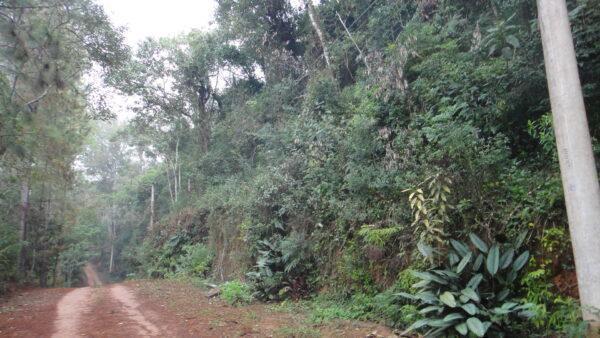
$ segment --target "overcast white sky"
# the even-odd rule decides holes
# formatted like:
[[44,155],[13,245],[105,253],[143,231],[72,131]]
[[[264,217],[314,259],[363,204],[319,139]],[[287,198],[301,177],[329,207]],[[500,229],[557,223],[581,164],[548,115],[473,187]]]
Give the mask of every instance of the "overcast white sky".
[[126,37],[129,44],[134,46],[146,37],[156,37],[173,36],[179,33],[188,31],[193,28],[208,30],[210,26],[216,6],[215,0],[100,0],[96,1],[104,7],[107,14],[116,25],[127,27]]
[[[210,29],[216,7],[216,2],[212,0],[96,0],[98,4],[102,5],[114,25],[126,27],[125,37],[128,44],[134,48],[146,37],[169,37],[189,31],[194,28],[205,30]],[[122,96],[103,86],[97,76],[92,74],[90,78],[92,82],[96,83],[97,91],[106,95],[109,107],[117,116],[118,122],[123,122],[132,118],[133,114],[128,107],[134,102],[135,98]]]
[[[106,12],[115,25],[126,27],[125,37],[128,44],[134,48],[146,37],[168,37],[189,31],[194,28],[204,30],[211,29],[214,14],[217,5],[215,0],[96,0],[97,3],[103,6]],[[113,92],[107,92],[108,103],[111,110],[116,113],[120,122],[130,119],[133,115],[128,106],[133,102],[134,98],[124,97]],[[293,6],[298,7],[302,4],[301,0],[290,0]]]

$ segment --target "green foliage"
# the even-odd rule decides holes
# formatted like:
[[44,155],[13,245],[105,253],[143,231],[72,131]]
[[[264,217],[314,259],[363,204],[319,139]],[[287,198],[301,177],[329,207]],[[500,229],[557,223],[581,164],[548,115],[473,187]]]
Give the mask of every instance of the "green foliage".
[[355,293],[363,293],[372,295],[377,292],[377,289],[373,274],[369,270],[368,264],[365,261],[365,248],[360,246],[357,242],[352,241],[347,243],[342,256],[336,263],[335,270],[336,268],[335,278],[328,282],[333,284],[334,290],[343,297],[349,297]]
[[262,240],[259,244],[259,255],[257,259],[256,270],[246,274],[255,286],[256,291],[255,296],[260,299],[279,299],[289,297],[298,298],[306,295],[310,287],[309,283],[311,263],[310,250],[310,245],[303,234],[297,233],[293,233],[284,238],[278,235],[273,236],[270,240]]
[[428,189],[427,197],[421,187],[406,190],[409,192],[409,201],[414,219],[412,225],[415,229],[414,232],[421,241],[427,243],[431,243],[436,242],[437,244],[444,243],[446,235],[444,231],[444,224],[450,221],[448,214],[452,206],[448,202],[448,197],[451,192],[449,185],[453,182],[449,178],[445,178],[438,175],[427,178],[422,185]]
[[250,286],[238,280],[235,280],[224,283],[220,288],[221,290],[221,298],[231,305],[244,305],[248,304],[253,300],[252,291]]
[[519,298],[518,278],[529,259],[529,254],[527,250],[519,252],[526,234],[524,233],[512,244],[494,243],[490,246],[474,234],[470,234],[471,243],[477,248],[473,249],[465,243],[454,239],[450,240],[451,247],[446,254],[448,258],[443,266],[432,268],[424,272],[413,272],[421,280],[413,286],[419,290],[414,294],[402,293],[398,294],[419,303],[421,313],[425,318],[413,323],[409,329],[422,329],[429,327],[427,335],[446,334],[458,334],[464,336],[471,334],[481,337],[490,334],[498,334],[511,332],[517,328],[520,320],[522,322],[535,315],[530,309],[535,305],[528,303],[524,304]]
[[399,292],[410,292],[414,291],[411,286],[416,280],[409,269],[401,272],[396,283],[391,287],[380,293],[368,294],[357,290],[348,294],[344,294],[335,289],[333,293],[323,293],[313,298],[297,303],[293,306],[301,306],[310,313],[310,321],[317,323],[327,322],[335,319],[358,320],[365,320],[378,322],[397,328],[405,328],[421,317],[416,306],[397,294]]
[[177,273],[183,273],[195,277],[206,277],[207,273],[210,269],[213,257],[213,253],[202,243],[190,245],[184,245],[182,248],[182,253],[178,258],[176,269]]
[[84,244],[78,243],[77,244],[71,245],[68,249],[61,252],[60,259],[60,263],[64,277],[64,282],[66,286],[71,286],[75,283],[79,282],[80,272],[83,267],[88,261],[90,258],[90,252]]
[[[525,326],[512,315],[518,306],[489,300],[490,292],[513,299],[521,296],[517,275],[530,260],[505,245],[487,243],[473,236],[466,249],[447,239],[476,231],[501,242],[528,229],[534,239],[526,244],[537,265],[524,280],[529,289],[526,297],[539,311],[531,331],[566,332],[577,326],[575,302],[556,293],[549,280],[562,269],[572,269],[572,254],[565,239],[567,221],[557,162],[535,5],[530,1],[367,1],[322,1],[316,5],[332,64],[323,64],[322,49],[305,10],[291,6],[289,1],[219,0],[214,31],[188,32],[177,37],[143,41],[132,59],[122,44],[122,32],[112,27],[100,7],[87,0],[70,0],[51,10],[33,7],[18,15],[19,8],[6,8],[0,26],[10,28],[6,16],[21,17],[14,36],[9,28],[0,30],[8,45],[0,53],[0,137],[0,233],[0,254],[1,282],[15,278],[20,183],[29,182],[31,192],[30,237],[24,242],[26,266],[32,267],[34,248],[37,256],[32,278],[49,280],[57,261],[67,283],[77,281],[78,270],[88,258],[113,267],[114,278],[137,273],[153,277],[189,276],[227,280],[244,276],[258,299],[308,298],[315,289],[326,289],[331,299],[315,299],[315,320],[337,317],[379,320],[400,328],[421,319],[418,303],[395,295],[399,293],[414,294],[407,267],[416,268],[415,252],[431,255],[451,245],[450,260],[428,274],[448,283],[433,292],[447,322],[462,324],[452,332],[482,333],[480,329],[518,331]],[[570,2],[572,28],[595,150],[600,149],[600,49],[599,0]],[[125,126],[89,125],[89,118],[107,119],[111,114],[92,91],[84,95],[82,73],[93,61],[101,64],[107,82],[138,98],[132,104],[135,115]],[[470,302],[481,313],[471,319],[466,310],[449,311],[462,302],[460,292],[473,276],[473,265],[484,276]],[[12,82],[19,68],[24,72],[13,96]],[[26,103],[48,89],[47,95],[31,108]],[[350,30],[354,43],[340,24],[338,15]],[[46,4],[39,0],[26,0],[20,5]],[[438,275],[444,269],[459,276]]]
[[[192,274],[194,267],[193,255],[195,250],[191,246],[187,246],[184,257],[184,248],[188,240],[187,237],[181,234],[178,234],[173,236],[161,246],[156,249],[150,241],[145,241],[139,249],[138,256],[140,260],[140,267],[145,275],[151,277],[165,277],[174,276],[179,272]],[[204,249],[199,249],[201,245],[196,250],[198,250],[198,257],[201,261],[205,254]],[[184,270],[182,266],[188,268]]]
[[369,225],[364,225],[361,229],[357,234],[363,238],[366,243],[380,247],[384,247],[390,240],[393,236],[398,234],[402,230],[398,227],[375,228]]
[[551,157],[555,162],[558,162],[558,154],[555,146],[556,142],[554,134],[554,130],[552,128],[552,118],[550,114],[542,115],[537,121],[528,121],[528,131],[530,135],[534,138],[538,140],[542,148],[546,155]]
[[532,324],[535,330],[539,331],[546,335],[558,333],[567,335],[572,337],[579,336],[575,333],[582,328],[581,309],[579,303],[570,297],[554,294],[552,285],[548,281],[548,271],[544,269],[538,269],[530,271],[522,278],[522,283],[526,291],[526,300],[534,305],[531,310],[536,314],[532,319]]
[[15,277],[15,267],[14,263],[21,245],[18,244],[16,233],[10,227],[5,224],[0,223],[0,294],[3,294],[6,290],[6,281],[7,281]]

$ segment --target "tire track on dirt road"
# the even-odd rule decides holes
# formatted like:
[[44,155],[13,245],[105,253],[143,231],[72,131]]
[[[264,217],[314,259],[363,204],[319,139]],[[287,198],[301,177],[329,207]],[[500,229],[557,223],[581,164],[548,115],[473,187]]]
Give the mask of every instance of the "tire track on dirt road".
[[93,266],[89,263],[84,269],[89,287],[78,288],[66,294],[57,304],[57,315],[54,326],[55,331],[51,338],[61,338],[81,336],[111,336],[116,329],[121,335],[127,332],[127,336],[138,336],[142,337],[159,336],[161,331],[157,326],[147,319],[140,309],[140,305],[133,294],[127,287],[117,284],[110,286],[104,286]]
[[110,288],[112,297],[120,302],[124,308],[125,312],[131,320],[132,319],[137,325],[137,331],[143,336],[158,336],[160,332],[159,328],[148,320],[139,309],[140,306],[134,295],[124,286],[120,285],[115,285]]

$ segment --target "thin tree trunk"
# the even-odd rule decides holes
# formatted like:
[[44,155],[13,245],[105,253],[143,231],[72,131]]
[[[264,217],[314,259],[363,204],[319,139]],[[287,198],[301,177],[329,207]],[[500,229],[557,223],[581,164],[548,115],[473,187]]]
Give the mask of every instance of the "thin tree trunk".
[[155,188],[153,183],[151,186],[150,209],[150,217],[149,230],[151,230],[153,229],[154,221],[154,214],[155,192]]
[[112,273],[113,271],[114,253],[114,243],[111,243],[110,254],[109,269],[109,273]]
[[322,48],[324,57],[327,65],[327,68],[331,68],[331,64],[328,49],[326,45],[323,31],[321,29],[316,12],[313,5],[312,0],[303,0],[306,8],[309,15],[309,18],[314,29],[316,33]]
[[[110,250],[109,271],[109,273],[112,273],[114,268],[114,243],[116,238],[116,234],[114,221],[111,221],[111,222],[109,226],[110,246],[111,244]],[[114,214],[113,212],[113,216],[114,218]]]
[[[598,241],[600,234],[600,188],[594,159],[574,48],[565,0],[537,0],[539,19],[547,78],[553,117],[553,124],[556,137],[563,186],[577,273],[579,291],[584,320],[590,321],[595,330],[600,330],[600,248]],[[597,331],[588,335],[595,337],[600,336]]]
[[174,202],[177,202],[178,200],[178,192],[177,173],[176,168],[173,162],[169,161],[170,169],[172,173],[173,180],[174,194]]
[[26,273],[25,265],[26,255],[26,247],[25,242],[27,239],[27,218],[29,207],[29,185],[27,180],[23,180],[21,188],[21,201],[19,221],[19,239],[21,243],[21,247],[20,252],[18,258],[18,272],[22,278]]
[[345,24],[340,15],[336,11],[336,14],[339,20],[350,39],[359,53],[359,55],[361,59],[365,65],[367,69],[367,75],[371,74],[371,69],[366,58],[364,54],[356,42]]
[[29,276],[34,276],[34,272],[36,263],[36,256],[37,254],[35,246],[32,250],[31,265],[29,274],[31,275]]
[[175,202],[173,192],[173,190],[170,177],[169,169],[169,165],[170,164],[166,163],[166,173],[168,184],[169,192],[172,205],[174,208]]
[[[178,137],[177,140],[176,147],[175,162],[174,175],[176,174],[175,179],[177,183],[176,186],[176,202],[178,199],[178,195],[181,191],[181,166],[179,162],[179,145],[180,141]],[[175,173],[175,169],[178,171]]]
[[179,157],[179,139],[178,137],[176,142],[175,157],[175,162],[171,163],[173,174],[175,198],[176,203],[178,199],[180,188],[180,178],[178,177]]
[[112,219],[111,220],[109,224],[108,222],[109,239],[110,243],[110,250],[109,269],[109,273],[112,273],[114,269],[114,246],[116,238],[116,230],[114,221],[115,215],[115,213],[114,208],[111,208]]

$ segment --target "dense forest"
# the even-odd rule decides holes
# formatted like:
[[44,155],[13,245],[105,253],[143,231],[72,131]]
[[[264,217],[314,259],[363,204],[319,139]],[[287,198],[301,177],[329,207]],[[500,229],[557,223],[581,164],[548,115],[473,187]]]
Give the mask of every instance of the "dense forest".
[[[98,264],[113,278],[200,278],[233,285],[260,301],[312,299],[325,316],[374,320],[402,329],[453,334],[576,335],[583,332],[572,253],[552,121],[535,0],[352,0],[291,3],[287,0],[219,0],[213,30],[187,32],[175,37],[145,40],[134,49],[124,43],[123,29],[112,24],[102,8],[91,0],[0,0],[0,291],[15,282],[45,286],[78,285],[86,262]],[[573,36],[596,159],[600,156],[600,0],[568,0]],[[118,123],[103,93],[109,89],[127,97],[132,119]],[[471,290],[455,298],[452,292]]]

